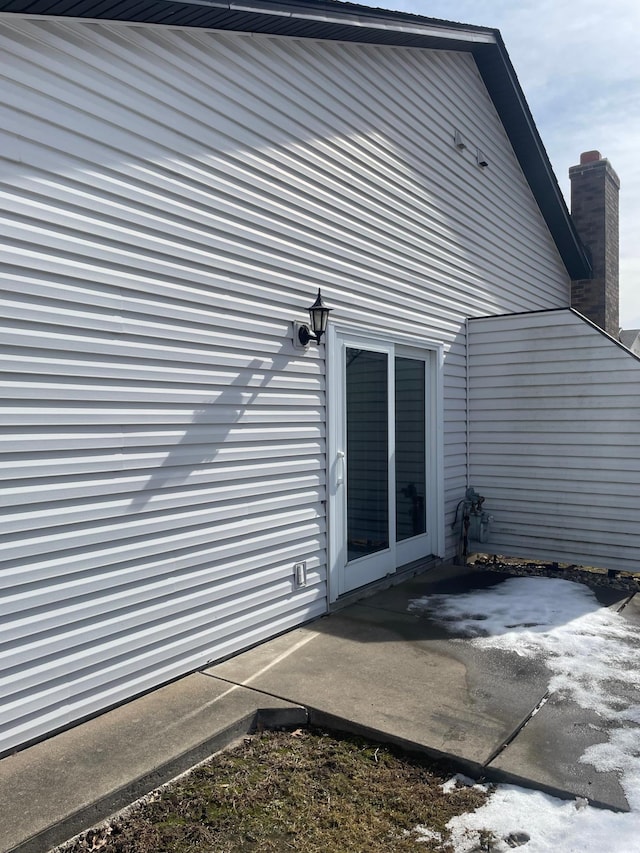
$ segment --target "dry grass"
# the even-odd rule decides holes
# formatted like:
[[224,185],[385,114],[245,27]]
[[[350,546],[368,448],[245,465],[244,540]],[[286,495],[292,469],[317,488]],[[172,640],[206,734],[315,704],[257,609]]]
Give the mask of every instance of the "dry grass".
[[[230,853],[237,851],[320,853],[401,853],[408,851],[452,851],[446,842],[446,823],[454,816],[477,808],[487,797],[481,790],[460,786],[445,794],[440,786],[452,773],[420,760],[404,757],[391,749],[361,740],[305,730],[293,732],[265,732],[246,739],[243,745],[219,755],[154,794],[107,825],[91,830],[61,848],[66,853],[95,850],[105,853]],[[442,834],[443,841],[418,840],[415,828],[420,824]]]

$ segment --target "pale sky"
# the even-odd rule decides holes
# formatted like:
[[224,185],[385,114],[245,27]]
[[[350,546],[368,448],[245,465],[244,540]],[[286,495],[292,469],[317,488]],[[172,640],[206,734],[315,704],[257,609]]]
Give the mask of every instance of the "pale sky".
[[569,206],[568,168],[578,163],[581,152],[595,149],[608,159],[620,178],[620,324],[623,329],[640,328],[640,149],[640,66],[637,43],[640,32],[640,2],[635,0],[470,0],[373,0],[368,5],[495,28],[500,30],[558,180]]

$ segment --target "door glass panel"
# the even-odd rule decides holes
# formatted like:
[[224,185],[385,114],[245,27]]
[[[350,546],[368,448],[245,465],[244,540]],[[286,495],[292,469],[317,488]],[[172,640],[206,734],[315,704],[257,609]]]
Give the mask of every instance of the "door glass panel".
[[425,437],[425,361],[401,357],[395,357],[395,438],[396,504],[396,540],[400,541],[426,532],[425,486],[426,478]]
[[388,401],[387,354],[352,348],[346,348],[346,412],[347,434],[347,517],[348,561],[389,547],[388,482]]

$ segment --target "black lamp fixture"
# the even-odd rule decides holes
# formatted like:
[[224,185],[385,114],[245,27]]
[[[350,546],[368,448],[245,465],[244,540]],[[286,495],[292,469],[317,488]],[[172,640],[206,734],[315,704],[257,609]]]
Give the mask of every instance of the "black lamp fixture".
[[297,333],[298,341],[301,346],[306,347],[313,339],[318,346],[326,330],[329,313],[332,309],[324,305],[322,301],[321,291],[319,287],[316,299],[313,305],[309,307],[310,325],[302,324],[297,325]]

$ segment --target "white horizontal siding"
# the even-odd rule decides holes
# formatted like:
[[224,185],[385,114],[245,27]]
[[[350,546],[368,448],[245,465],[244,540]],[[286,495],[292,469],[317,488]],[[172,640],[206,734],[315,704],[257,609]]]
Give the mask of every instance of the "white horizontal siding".
[[470,345],[470,472],[472,484],[487,498],[485,507],[495,517],[489,549],[493,552],[635,571],[640,570],[639,502],[640,498],[640,360],[571,310],[472,320],[469,325]]
[[[136,25],[63,22],[0,15],[3,120],[0,129],[0,284],[3,324],[1,361],[0,498],[5,519],[0,562],[0,586],[6,602],[0,658],[8,667],[0,736],[0,752],[324,612],[326,601],[325,497],[325,390],[323,348],[296,352],[290,343],[291,321],[302,318],[319,285],[341,321],[445,343],[445,498],[449,518],[466,485],[466,376],[464,320],[468,315],[558,307],[568,299],[568,278],[472,60],[468,55]],[[484,171],[452,145],[455,128],[487,154],[491,166]],[[306,589],[293,589],[292,564],[306,558],[310,579]]]

